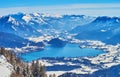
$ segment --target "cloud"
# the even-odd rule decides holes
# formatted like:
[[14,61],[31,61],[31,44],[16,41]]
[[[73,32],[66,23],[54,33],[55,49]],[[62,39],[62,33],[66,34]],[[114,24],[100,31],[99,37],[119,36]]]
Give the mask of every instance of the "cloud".
[[120,4],[75,4],[71,5],[64,5],[48,6],[42,6],[26,7],[21,7],[5,8],[0,8],[0,15],[4,15],[16,13],[21,12],[26,13],[30,13],[37,12],[42,13],[57,14],[78,14],[83,15],[98,16],[120,16]]

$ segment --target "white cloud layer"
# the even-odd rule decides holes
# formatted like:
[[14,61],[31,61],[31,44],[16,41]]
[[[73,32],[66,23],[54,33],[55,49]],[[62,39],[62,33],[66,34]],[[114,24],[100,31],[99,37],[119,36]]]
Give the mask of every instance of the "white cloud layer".
[[78,14],[83,15],[98,16],[120,16],[120,4],[74,4],[72,5],[62,5],[46,6],[41,6],[25,7],[21,7],[5,8],[0,8],[0,16],[10,14],[21,12],[26,13],[30,13],[37,12],[42,13],[57,14]]

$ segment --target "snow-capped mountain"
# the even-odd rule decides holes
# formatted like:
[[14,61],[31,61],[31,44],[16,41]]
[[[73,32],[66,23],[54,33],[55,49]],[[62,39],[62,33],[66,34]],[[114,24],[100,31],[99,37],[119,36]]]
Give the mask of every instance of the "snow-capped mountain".
[[94,20],[94,17],[92,17],[81,15],[65,15],[61,16],[63,15],[57,16],[59,15],[55,15],[51,16],[53,15],[41,14],[37,13],[29,14],[18,13],[18,14],[9,15],[1,17],[0,19],[0,23],[1,27],[0,25],[1,32],[11,33],[22,37],[24,38],[29,37],[36,37],[41,35],[42,33],[43,35],[44,30],[50,31],[51,29],[60,30],[58,31],[63,30],[70,30],[79,25],[87,24],[88,23]]
[[[37,37],[38,33],[35,29],[28,25],[26,23],[24,20],[20,20],[23,19],[20,17],[24,14],[19,14],[21,15],[12,15],[4,16],[0,18],[0,26],[1,32],[11,33],[17,35],[21,36],[22,37],[26,37],[34,35],[36,35]],[[40,33],[39,34],[40,36]]]
[[[74,65],[76,69],[76,64],[74,63],[80,63],[78,67],[77,68],[79,67],[80,69],[71,70],[70,72],[76,72],[76,70],[80,72],[83,72],[83,75],[72,74],[68,74],[67,77],[70,75],[74,75],[71,77],[79,77],[86,76],[86,77],[90,76],[94,77],[96,74],[96,77],[99,73],[99,76],[104,77],[103,74],[104,71],[108,71],[109,73],[111,72],[110,70],[114,71],[115,68],[117,70],[116,77],[118,77],[120,64],[119,59],[120,59],[119,52],[119,46],[115,45],[106,45],[109,44],[115,44],[120,43],[119,37],[120,35],[120,18],[118,17],[109,17],[105,16],[101,17],[93,17],[81,15],[56,15],[42,14],[38,13],[28,14],[19,13],[17,14],[9,15],[1,17],[0,20],[0,47],[5,47],[16,48],[18,51],[23,48],[23,49],[27,48],[29,52],[30,47],[31,45],[31,49],[35,49],[34,48],[33,46],[38,47],[44,47],[44,43],[45,44],[51,44],[54,48],[55,46],[59,47],[63,47],[69,42],[74,41],[78,43],[82,42],[86,44],[82,46],[83,48],[87,46],[88,48],[90,45],[94,47],[90,47],[92,48],[97,48],[109,51],[104,54],[98,55],[97,57],[85,58],[87,59],[75,58],[79,60],[71,59],[71,64],[69,59],[68,61],[67,58],[59,59],[55,58],[55,62],[60,62],[56,60],[60,60],[62,62],[58,64],[53,64],[56,65],[56,67],[55,68],[60,66],[57,66],[57,65],[61,64],[64,66],[68,66],[71,65],[71,69],[72,68]],[[87,45],[87,40],[89,41],[94,40]],[[114,73],[111,73],[111,77],[115,75]],[[101,42],[96,42],[95,41],[96,39]],[[65,69],[65,68],[61,68],[59,69],[61,69],[65,71]],[[52,62],[54,61],[50,60],[51,63],[54,63]],[[64,75],[59,76],[62,77],[66,75]],[[102,42],[100,41],[104,42],[103,44],[100,43]],[[1,57],[0,55],[0,60],[2,60]],[[68,68],[70,69],[69,67],[66,67],[67,70]],[[66,64],[63,63],[66,62]],[[118,63],[117,65],[115,64]],[[34,43],[33,41],[34,39]],[[97,71],[96,69],[97,67]],[[102,75],[101,73],[102,71]]]
[[52,15],[46,14],[34,13],[30,14],[18,13],[19,14],[15,14],[4,16],[3,15],[0,19],[0,32],[8,33],[16,35],[21,37],[22,38],[27,38],[43,36],[49,35],[55,37],[61,37],[65,39],[65,36],[68,34],[78,34],[75,37],[75,38],[83,40],[97,40],[102,41],[106,43],[112,44],[116,44],[120,42],[119,39],[120,31],[119,33],[120,27],[120,18],[118,17],[109,17],[105,16],[101,17],[94,17],[82,15]]
[[120,35],[120,18],[118,17],[110,17],[105,16],[101,17],[98,17],[92,22],[88,24],[82,26],[78,26],[72,30],[71,29],[71,33],[78,33],[76,36],[76,38],[83,40],[99,40],[105,42],[105,43],[114,44],[120,43],[119,39],[118,39]]

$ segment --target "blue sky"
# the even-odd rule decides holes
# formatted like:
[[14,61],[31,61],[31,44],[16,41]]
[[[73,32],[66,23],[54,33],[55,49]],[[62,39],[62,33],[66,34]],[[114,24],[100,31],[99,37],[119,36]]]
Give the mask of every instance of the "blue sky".
[[0,0],[0,16],[11,14],[17,13],[19,12],[28,13],[32,13],[37,12],[41,13],[58,14],[74,14],[96,16],[120,16],[120,0]]
[[50,15],[55,14],[61,14],[59,15],[63,14],[61,15],[70,14],[68,15],[74,14],[81,15],[96,16],[120,16],[120,3],[110,3],[108,4],[104,3],[96,4],[90,3],[92,4],[75,4],[61,5],[57,5],[41,6],[32,6],[18,7],[2,8],[0,8],[0,16],[11,14],[14,14],[19,12],[26,13],[33,13],[37,12],[38,13],[43,13],[52,14]]
[[68,4],[80,4],[93,3],[120,3],[120,0],[0,0],[0,5],[1,9],[3,7],[19,7],[32,6],[41,6],[45,5],[43,6],[54,5],[61,5],[65,4],[63,5]]

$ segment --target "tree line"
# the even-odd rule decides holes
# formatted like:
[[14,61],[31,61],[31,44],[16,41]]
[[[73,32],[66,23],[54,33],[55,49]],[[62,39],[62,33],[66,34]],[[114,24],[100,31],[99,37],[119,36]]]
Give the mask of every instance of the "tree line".
[[44,64],[43,66],[41,63],[40,64],[38,60],[34,61],[31,62],[33,63],[26,63],[22,61],[19,57],[17,57],[15,53],[11,51],[7,50],[6,49],[2,47],[1,49],[0,47],[0,54],[5,56],[8,62],[13,65],[13,69],[12,73],[10,77],[56,77],[56,75],[55,74],[47,76],[46,72],[46,68]]

